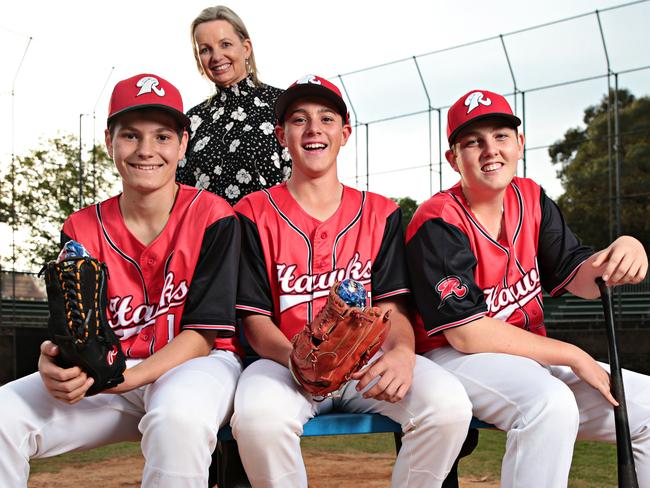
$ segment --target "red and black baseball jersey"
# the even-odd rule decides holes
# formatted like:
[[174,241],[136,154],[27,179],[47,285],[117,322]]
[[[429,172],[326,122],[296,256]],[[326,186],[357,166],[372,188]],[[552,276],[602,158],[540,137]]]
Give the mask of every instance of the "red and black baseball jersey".
[[559,209],[532,180],[515,177],[505,192],[503,205],[504,229],[499,240],[493,239],[475,217],[462,195],[460,183],[450,189],[437,194],[420,206],[408,227],[406,250],[414,298],[417,305],[416,349],[419,353],[447,344],[442,331],[467,324],[486,315],[496,318],[538,334],[545,335],[542,295],[542,287],[553,296],[561,294],[580,266],[594,251],[590,248],[582,245],[566,224]]
[[161,234],[146,247],[127,228],[121,215],[118,196],[76,212],[67,219],[62,229],[62,244],[71,239],[81,242],[92,256],[106,263],[109,272],[107,317],[112,328],[120,339],[127,358],[146,358],[164,346],[184,329],[219,331],[214,348],[238,351],[237,345],[233,338],[235,331],[235,308],[240,240],[240,226],[232,208],[221,197],[181,184],[168,221]]
[[409,292],[408,277],[404,255],[401,210],[393,201],[376,194],[360,191],[344,186],[341,204],[335,213],[325,222],[321,222],[305,212],[291,195],[284,183],[266,190],[258,191],[245,197],[235,207],[242,227],[242,248],[237,306],[239,310],[270,316],[289,340],[310,321],[323,305],[334,282],[349,278],[362,282],[374,302]]

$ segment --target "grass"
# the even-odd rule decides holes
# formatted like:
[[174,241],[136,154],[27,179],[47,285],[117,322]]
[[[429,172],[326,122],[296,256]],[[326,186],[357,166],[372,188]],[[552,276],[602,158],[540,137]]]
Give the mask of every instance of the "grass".
[[132,456],[141,452],[139,442],[122,442],[85,451],[81,451],[43,459],[37,459],[30,462],[30,474],[42,472],[50,472],[54,473],[59,472],[65,465],[76,465],[97,462],[115,458]]
[[[614,446],[602,443],[590,442],[578,442],[575,447],[569,486],[573,488],[608,488],[617,486],[616,450]],[[480,430],[479,444],[476,450],[469,456],[462,459],[459,465],[459,475],[475,478],[486,478],[492,480],[498,480],[500,476],[501,462],[505,449],[505,433],[500,431]],[[356,452],[360,451],[372,453],[385,452],[395,453],[393,434],[376,434],[372,435],[311,437],[302,439],[303,450],[315,451],[322,450],[338,452]]]
[[[569,486],[573,488],[608,488],[617,486],[616,463],[616,446],[592,442],[578,442],[575,448]],[[505,434],[499,431],[481,430],[478,448],[470,456],[462,459],[459,468],[459,475],[498,480],[500,475],[500,466],[505,447]],[[392,434],[309,437],[301,440],[303,450],[311,451],[383,453],[395,454],[394,438]],[[89,463],[124,456],[130,456],[140,452],[139,442],[116,444],[83,452],[67,454],[47,459],[31,461],[31,472],[57,472],[65,465]]]

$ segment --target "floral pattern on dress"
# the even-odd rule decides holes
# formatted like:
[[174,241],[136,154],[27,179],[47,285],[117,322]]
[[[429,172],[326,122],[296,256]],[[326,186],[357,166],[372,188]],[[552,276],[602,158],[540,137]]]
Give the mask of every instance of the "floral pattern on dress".
[[194,134],[199,126],[202,122],[201,118],[195,115],[193,115],[190,119],[190,129],[192,134]]
[[203,150],[205,148],[211,137],[210,136],[206,136],[198,140],[194,146],[193,151],[196,152]]
[[265,135],[268,135],[274,132],[274,125],[269,122],[263,122],[259,127]]
[[246,184],[250,182],[252,178],[250,173],[244,169],[240,169],[237,173],[236,178],[239,183],[241,183]]
[[238,198],[240,194],[240,190],[238,186],[230,184],[227,188],[226,187],[225,194],[228,199],[236,199]]
[[277,153],[273,153],[272,157],[271,155],[271,159],[272,161],[274,166],[279,169],[281,167],[280,164],[280,155]]
[[215,121],[219,119],[225,112],[225,111],[224,107],[219,107],[218,110],[215,110],[212,116],[213,120]]
[[197,179],[196,187],[202,189],[207,189],[209,186],[210,182],[210,178],[208,175],[204,174],[200,174],[200,175]]
[[187,112],[192,124],[185,165],[179,165],[176,176],[179,182],[193,186],[204,188],[224,198],[233,205],[244,195],[285,181],[291,173],[291,161],[288,151],[279,144],[274,133],[275,118],[273,108],[281,90],[264,84],[258,87],[248,77],[229,88],[217,88],[216,94]]

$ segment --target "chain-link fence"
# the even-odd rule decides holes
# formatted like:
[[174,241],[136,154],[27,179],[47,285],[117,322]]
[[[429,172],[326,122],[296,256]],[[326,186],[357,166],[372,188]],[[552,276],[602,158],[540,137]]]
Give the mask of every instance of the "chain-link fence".
[[[394,197],[410,196],[420,203],[440,189],[449,187],[459,179],[445,161],[447,109],[458,97],[473,89],[487,89],[505,94],[523,123],[527,141],[519,175],[531,177],[542,184],[552,197],[560,196],[562,189],[548,155],[549,145],[562,138],[567,129],[579,125],[586,107],[599,104],[603,96],[616,88],[627,88],[637,96],[649,95],[650,82],[650,51],[644,48],[650,45],[650,2],[642,0],[586,13],[339,75],[333,77],[343,89],[350,108],[354,127],[350,149],[343,151],[339,167],[342,179],[348,184]],[[612,98],[609,108],[609,192],[610,210],[608,218],[611,234],[620,234],[620,209],[626,196],[620,194],[620,176],[625,169],[619,153],[618,103]]]

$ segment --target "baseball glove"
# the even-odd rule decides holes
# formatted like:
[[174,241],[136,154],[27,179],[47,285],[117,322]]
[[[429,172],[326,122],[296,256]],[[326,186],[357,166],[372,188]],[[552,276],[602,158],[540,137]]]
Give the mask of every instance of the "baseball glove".
[[51,340],[58,345],[60,352],[55,361],[62,367],[78,366],[89,376],[95,379],[85,396],[90,396],[108,388],[114,387],[124,381],[123,373],[126,367],[125,358],[118,339],[106,320],[107,288],[107,270],[105,264],[91,257],[69,257],[59,262],[52,261],[46,264],[39,274],[45,274],[49,313],[48,327]]
[[326,397],[341,387],[345,382],[349,381],[352,374],[360,370],[378,350],[382,344],[390,328],[389,311],[384,313],[377,307],[366,308],[350,307],[337,295],[338,282],[331,289],[326,303],[316,316],[314,320],[292,338],[293,349],[290,357],[289,368],[295,381],[306,391],[317,397]]

